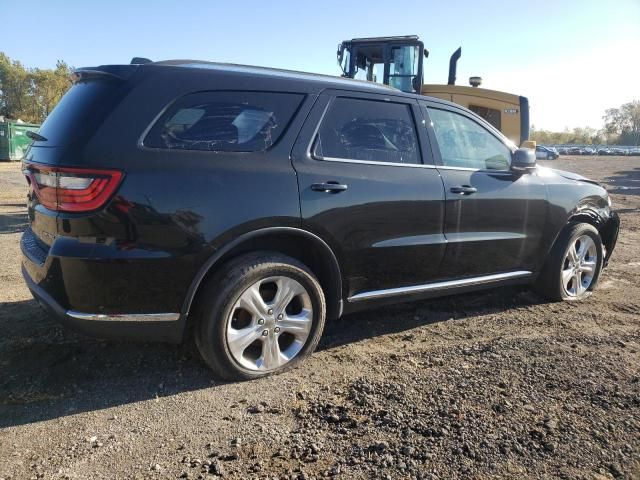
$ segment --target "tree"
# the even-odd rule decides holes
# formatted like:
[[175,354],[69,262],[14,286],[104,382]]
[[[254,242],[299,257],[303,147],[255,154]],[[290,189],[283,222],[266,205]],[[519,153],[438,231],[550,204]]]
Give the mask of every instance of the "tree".
[[607,109],[603,118],[605,122],[605,131],[609,134],[617,137],[614,143],[629,145],[640,145],[640,100],[635,100],[625,104],[620,107]]
[[62,61],[58,61],[55,70],[43,69],[27,69],[19,61],[12,61],[5,53],[0,52],[0,115],[10,119],[19,119],[30,122],[41,123],[51,111],[71,84],[70,76],[72,72],[72,68]]
[[559,144],[600,144],[604,142],[603,132],[591,127],[577,127],[571,130],[567,129],[561,132],[553,132],[545,130],[538,130],[532,125],[530,138],[540,144],[546,144],[550,145]]
[[29,91],[29,82],[28,73],[24,67],[17,61],[13,62],[5,54],[0,52],[0,114],[9,118],[18,118],[18,114],[25,112],[28,109],[29,101],[28,95]]
[[635,100],[619,107],[607,109],[603,118],[605,122],[604,128],[599,130],[589,127],[577,127],[570,131],[567,127],[563,132],[553,132],[545,130],[539,130],[531,126],[530,138],[540,144],[589,144],[593,145],[604,144],[633,145],[640,145],[640,100]]
[[33,93],[35,98],[39,116],[43,119],[51,112],[71,84],[70,79],[71,69],[64,61],[58,61],[55,70],[46,70],[36,69],[32,72],[33,84]]

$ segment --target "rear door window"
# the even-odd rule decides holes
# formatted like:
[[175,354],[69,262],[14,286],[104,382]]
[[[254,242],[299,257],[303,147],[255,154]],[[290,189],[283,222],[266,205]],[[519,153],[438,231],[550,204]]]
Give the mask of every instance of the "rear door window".
[[408,104],[350,98],[335,98],[323,120],[314,147],[314,155],[319,158],[338,159],[392,163],[417,164],[421,163],[418,143],[411,109]]
[[303,98],[302,94],[266,92],[238,92],[205,92],[187,95],[174,103],[160,118],[152,128],[144,141],[146,147],[173,149],[239,152],[264,151],[271,147],[283,133],[293,117]]

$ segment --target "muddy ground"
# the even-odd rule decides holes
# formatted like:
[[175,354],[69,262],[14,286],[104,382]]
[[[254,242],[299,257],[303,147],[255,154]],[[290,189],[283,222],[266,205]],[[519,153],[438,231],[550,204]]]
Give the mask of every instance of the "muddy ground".
[[107,342],[86,338],[62,329],[34,303],[20,276],[19,235],[25,227],[25,184],[17,164],[0,164],[0,479],[51,478],[322,478],[515,478],[640,478],[640,157],[563,157],[555,162],[540,162],[604,181],[623,220],[617,249],[596,293],[584,303],[549,303],[526,289],[510,288],[391,307],[345,317],[328,325],[319,351],[295,371],[256,382],[217,383],[188,346]]

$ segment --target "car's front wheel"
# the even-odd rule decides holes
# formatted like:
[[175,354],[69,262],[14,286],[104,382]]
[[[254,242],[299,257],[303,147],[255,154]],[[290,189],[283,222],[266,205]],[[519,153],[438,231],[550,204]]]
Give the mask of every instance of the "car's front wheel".
[[195,333],[196,344],[203,358],[218,377],[230,380],[245,380],[282,372],[291,368],[313,352],[319,341],[324,327],[326,307],[324,294],[318,281],[310,270],[303,264],[292,258],[277,253],[257,253],[245,255],[233,260],[226,265],[204,285],[195,313],[196,326]]
[[550,299],[558,301],[563,300],[572,301],[584,299],[591,294],[597,283],[603,264],[603,250],[601,238],[596,228],[586,223],[570,223],[560,234],[536,282],[536,289]]

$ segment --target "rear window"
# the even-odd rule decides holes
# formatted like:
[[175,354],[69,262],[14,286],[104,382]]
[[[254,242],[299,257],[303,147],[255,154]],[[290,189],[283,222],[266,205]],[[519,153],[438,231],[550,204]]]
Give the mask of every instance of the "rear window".
[[157,148],[214,151],[238,151],[245,152],[266,150],[274,144],[286,129],[303,99],[303,95],[299,94],[264,92],[241,92],[204,92],[185,96],[174,103],[160,118],[152,128],[144,141],[144,146]]
[[41,145],[50,146],[64,146],[79,140],[89,134],[93,133],[97,127],[115,107],[122,97],[123,83],[106,79],[92,79],[88,81],[82,81],[73,85],[48,116],[38,132],[48,140]]

